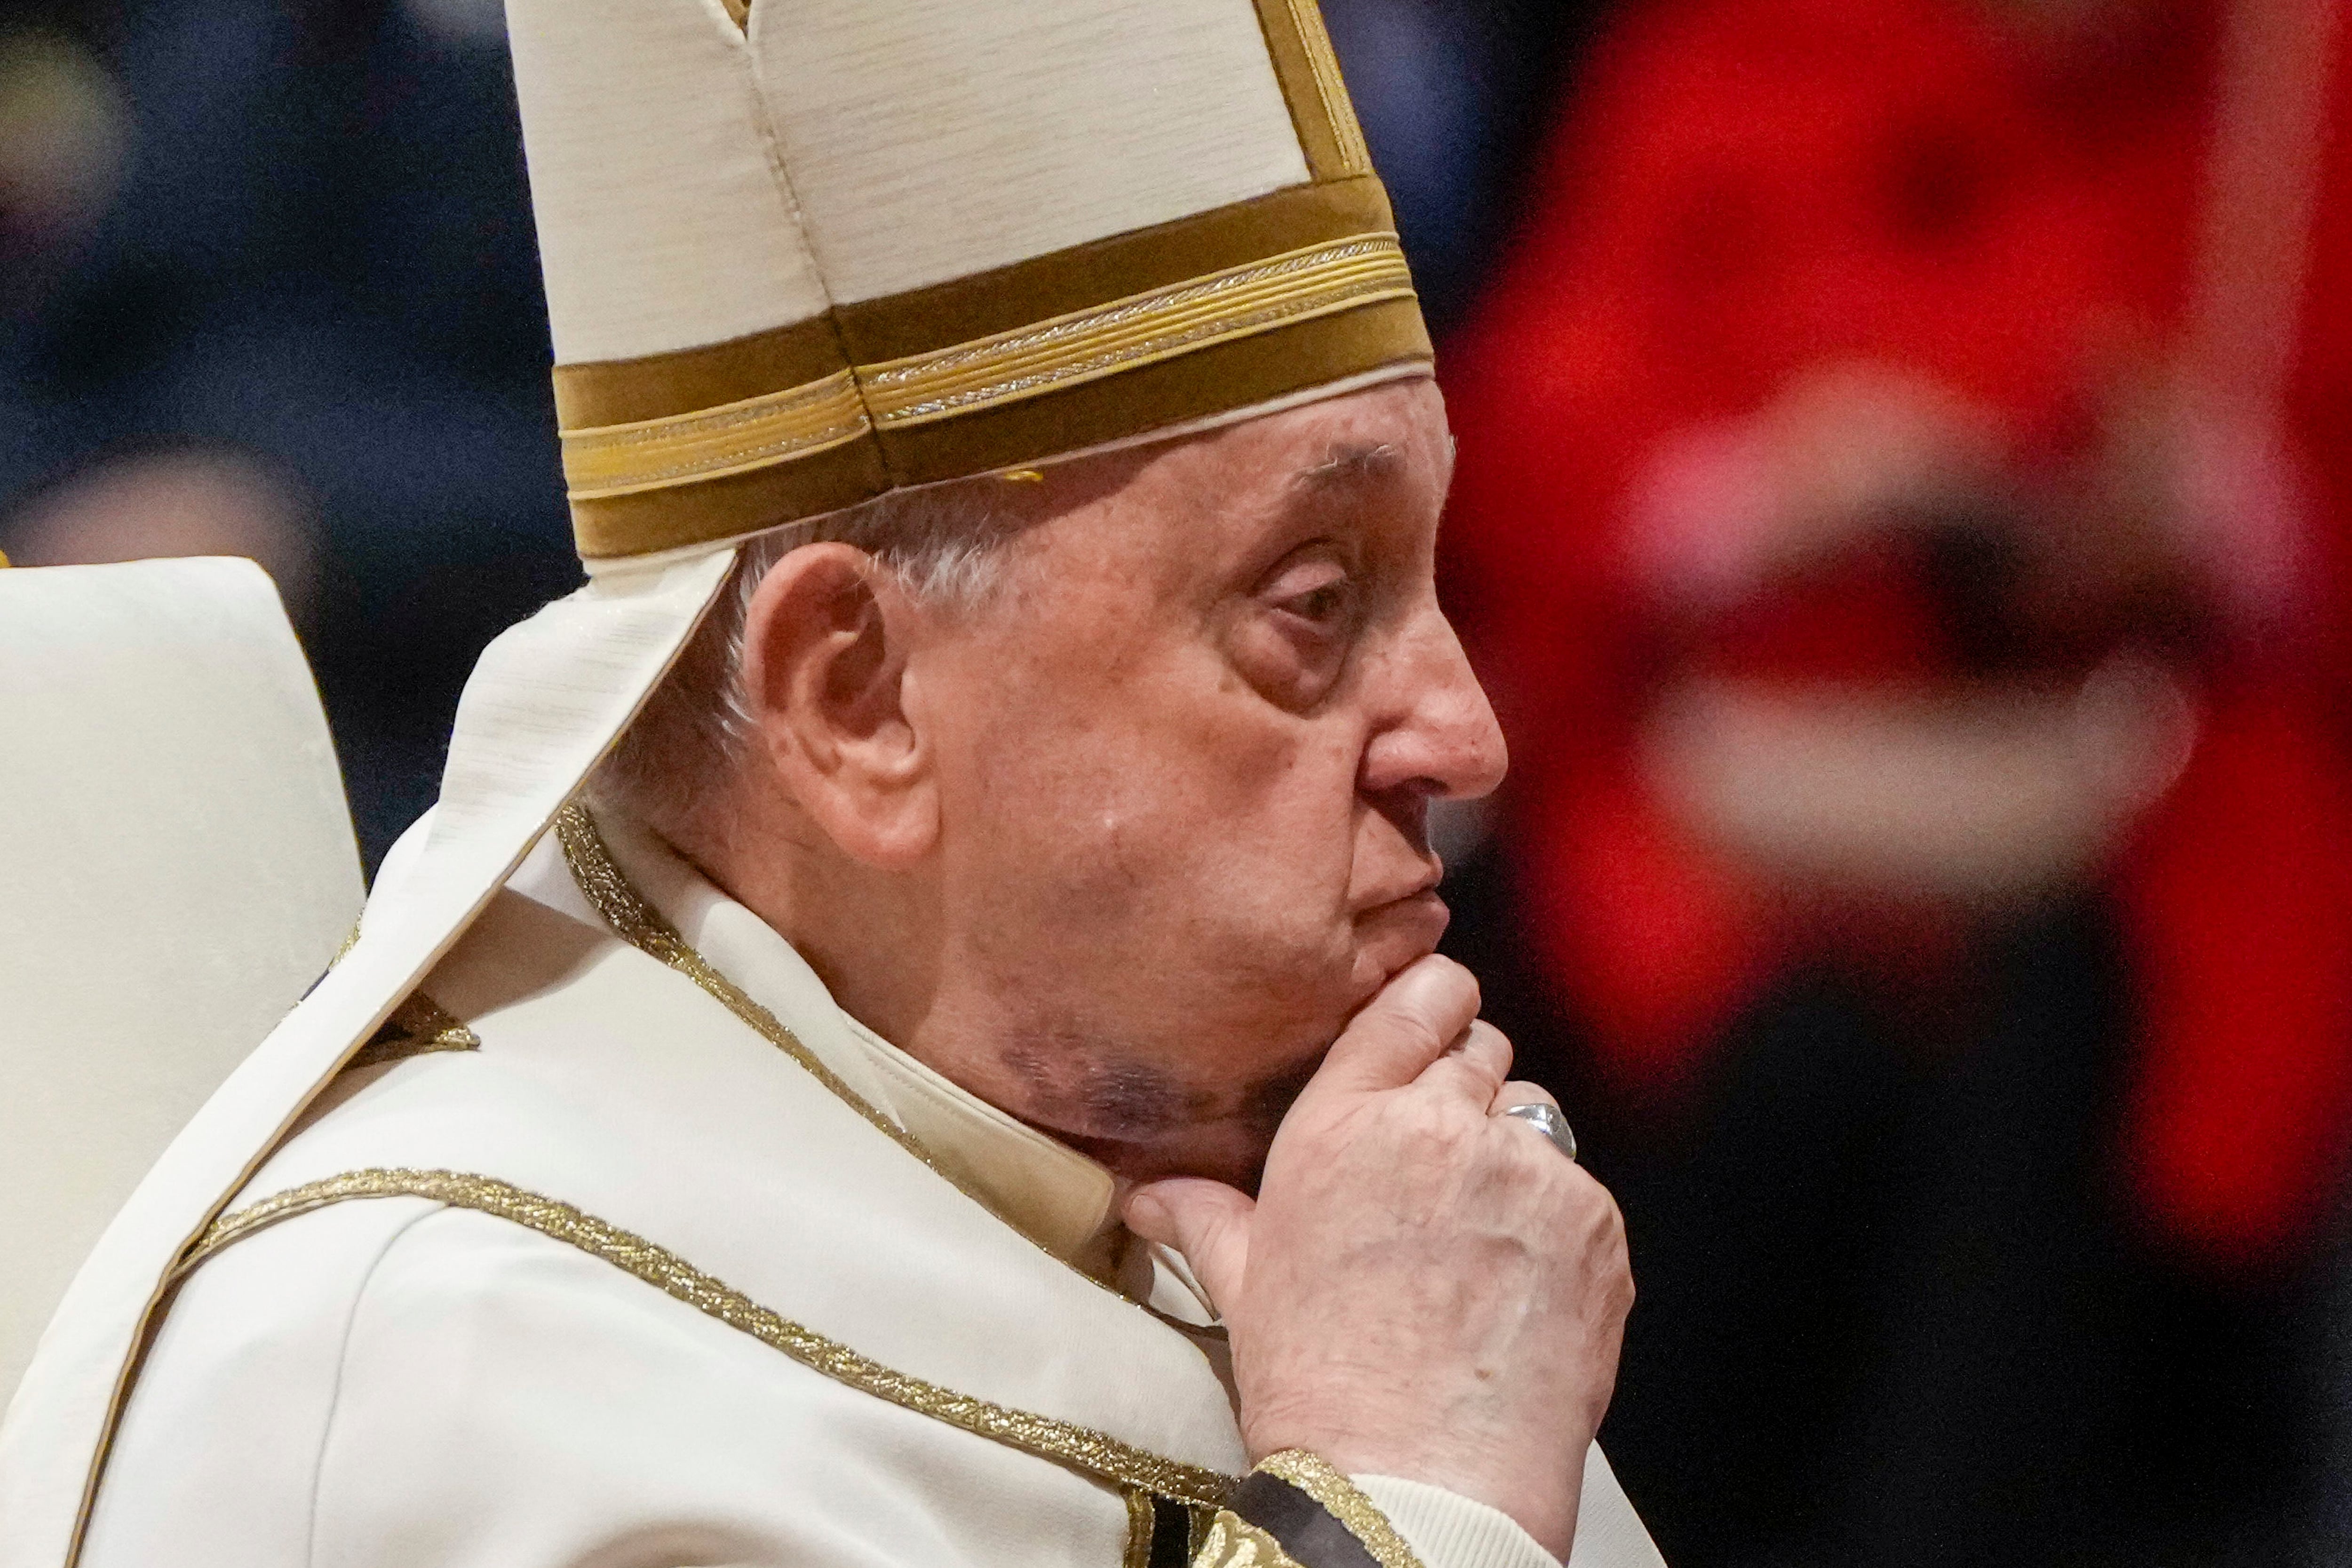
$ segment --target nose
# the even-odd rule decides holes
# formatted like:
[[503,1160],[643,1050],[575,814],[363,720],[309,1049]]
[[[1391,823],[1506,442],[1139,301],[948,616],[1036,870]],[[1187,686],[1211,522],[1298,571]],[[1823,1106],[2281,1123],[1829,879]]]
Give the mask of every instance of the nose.
[[1375,797],[1408,789],[1433,798],[1469,799],[1490,794],[1500,783],[1507,767],[1507,744],[1491,706],[1451,626],[1432,599],[1400,643],[1393,668],[1394,690],[1382,709],[1393,717],[1374,732],[1365,755],[1362,788]]

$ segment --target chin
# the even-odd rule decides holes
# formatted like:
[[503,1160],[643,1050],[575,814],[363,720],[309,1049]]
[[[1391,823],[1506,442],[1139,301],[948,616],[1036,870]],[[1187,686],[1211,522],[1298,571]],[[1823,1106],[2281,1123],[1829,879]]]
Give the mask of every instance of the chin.
[[1205,1091],[1193,1100],[1192,1113],[1153,1127],[1091,1133],[1046,1125],[1043,1128],[1125,1180],[1137,1183],[1170,1176],[1193,1176],[1220,1181],[1254,1193],[1268,1150],[1284,1116],[1319,1066],[1338,1028],[1337,1023],[1284,1065],[1265,1069],[1252,1081]]
[[1363,1004],[1404,969],[1434,952],[1450,921],[1450,910],[1435,891],[1425,891],[1380,906],[1357,918],[1354,973],[1357,1006]]
[[1228,987],[1205,1012],[1215,1025],[1190,1030],[1173,1051],[1166,1041],[1118,1049],[1021,1051],[1007,1058],[1019,1089],[997,1103],[1018,1106],[1015,1114],[1131,1182],[1179,1175],[1210,1178],[1253,1191],[1279,1122],[1351,1017],[1399,973],[1434,951],[1451,916],[1435,892],[1425,891],[1381,904],[1356,917],[1338,949],[1309,959],[1293,949],[1287,961],[1250,969],[1248,985]]

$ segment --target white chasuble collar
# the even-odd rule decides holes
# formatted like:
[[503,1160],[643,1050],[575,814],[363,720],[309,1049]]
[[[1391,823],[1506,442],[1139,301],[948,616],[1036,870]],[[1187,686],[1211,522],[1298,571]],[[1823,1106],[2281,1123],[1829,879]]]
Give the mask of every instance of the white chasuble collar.
[[805,959],[759,916],[724,893],[651,831],[625,816],[600,807],[593,820],[575,807],[558,821],[562,858],[534,857],[510,883],[517,891],[565,909],[564,889],[545,886],[558,878],[573,886],[601,922],[623,931],[632,896],[651,907],[695,955],[779,1020],[853,1093],[906,1133],[941,1172],[1045,1249],[1089,1275],[1105,1276],[1120,1234],[1116,1216],[1117,1182],[1105,1167],[990,1104],[888,1042],[840,1007]]

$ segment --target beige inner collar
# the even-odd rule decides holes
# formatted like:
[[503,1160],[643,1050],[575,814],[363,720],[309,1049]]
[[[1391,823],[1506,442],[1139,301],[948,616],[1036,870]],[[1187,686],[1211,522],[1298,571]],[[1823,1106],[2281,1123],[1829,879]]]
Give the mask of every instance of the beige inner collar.
[[709,965],[785,1024],[813,1055],[873,1108],[905,1131],[948,1174],[1047,1251],[1098,1279],[1111,1272],[1120,1233],[1116,1217],[1117,1181],[1104,1167],[986,1102],[879,1037],[840,1007],[803,958],[757,915],[725,894],[646,828],[606,809],[595,819],[616,868]]

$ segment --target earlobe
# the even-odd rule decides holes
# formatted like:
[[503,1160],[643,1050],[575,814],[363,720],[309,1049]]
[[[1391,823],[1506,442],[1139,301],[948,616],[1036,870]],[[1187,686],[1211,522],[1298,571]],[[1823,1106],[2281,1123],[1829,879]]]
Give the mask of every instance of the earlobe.
[[855,859],[882,866],[907,865],[927,854],[936,836],[937,814],[927,745],[906,701],[908,658],[922,630],[919,614],[887,572],[861,550],[827,542],[793,551],[772,571],[756,594],[746,622],[745,695],[764,753],[783,793],[843,851]]

